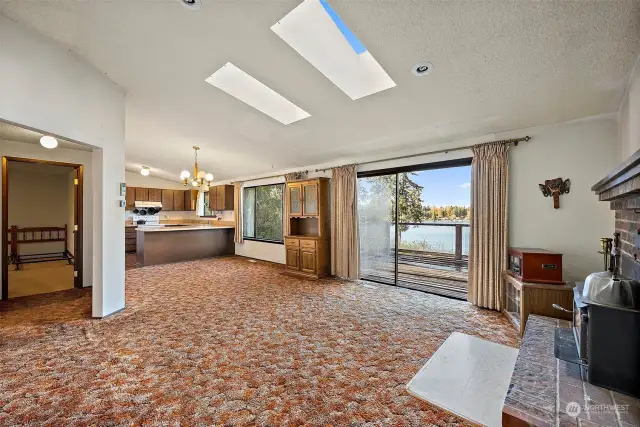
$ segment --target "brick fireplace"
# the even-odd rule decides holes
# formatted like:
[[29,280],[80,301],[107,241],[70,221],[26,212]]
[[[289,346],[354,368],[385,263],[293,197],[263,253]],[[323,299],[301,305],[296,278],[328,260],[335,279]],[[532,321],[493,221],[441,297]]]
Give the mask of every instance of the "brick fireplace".
[[640,151],[638,151],[591,188],[598,195],[599,200],[609,202],[611,209],[615,211],[615,231],[620,233],[621,249],[621,271],[624,275],[640,281],[640,248],[636,247],[640,231]]

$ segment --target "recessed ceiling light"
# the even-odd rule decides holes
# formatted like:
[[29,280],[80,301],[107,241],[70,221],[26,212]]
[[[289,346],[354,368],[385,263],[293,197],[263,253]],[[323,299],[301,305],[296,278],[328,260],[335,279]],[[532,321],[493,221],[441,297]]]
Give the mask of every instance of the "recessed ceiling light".
[[150,173],[150,168],[145,166],[142,166],[140,171],[141,175],[146,176],[148,176]]
[[201,9],[202,5],[202,4],[201,0],[177,0],[181,3],[186,7],[192,10],[197,10]]
[[286,125],[311,116],[310,114],[300,108],[273,90],[254,78],[231,63],[227,63],[219,69],[204,81],[222,90],[230,95],[251,106]]
[[45,135],[40,138],[40,142],[43,147],[50,149],[56,148],[58,146],[58,142],[57,139],[51,136]]
[[433,68],[433,65],[429,62],[422,62],[415,64],[412,68],[412,73],[417,76],[421,76],[429,74]]
[[326,0],[305,0],[271,28],[274,32],[353,100],[361,98],[396,86],[394,82],[330,6]]

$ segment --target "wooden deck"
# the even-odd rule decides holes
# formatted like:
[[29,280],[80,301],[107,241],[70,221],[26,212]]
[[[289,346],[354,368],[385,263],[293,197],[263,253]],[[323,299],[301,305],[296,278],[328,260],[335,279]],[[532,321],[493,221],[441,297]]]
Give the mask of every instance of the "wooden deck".
[[[467,295],[468,265],[468,258],[465,254],[457,260],[455,254],[400,249],[398,261],[398,286],[439,294],[462,299],[466,299]],[[394,284],[395,272],[395,267],[392,253],[387,257],[378,257],[365,260],[361,264],[361,278],[390,284]]]

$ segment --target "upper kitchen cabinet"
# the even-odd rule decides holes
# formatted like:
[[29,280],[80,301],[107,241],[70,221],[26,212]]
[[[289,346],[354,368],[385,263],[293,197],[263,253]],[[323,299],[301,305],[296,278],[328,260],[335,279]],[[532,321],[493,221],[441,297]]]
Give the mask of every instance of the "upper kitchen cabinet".
[[149,189],[147,188],[136,187],[135,190],[135,201],[149,201]]
[[208,194],[209,198],[209,206],[212,211],[225,211],[234,210],[234,185],[219,185],[221,186],[210,187]]
[[148,201],[153,202],[162,202],[162,189],[150,188],[148,190]]
[[126,187],[126,195],[125,199],[126,203],[125,210],[130,210],[134,208],[135,202],[135,194],[136,188],[134,187]]
[[168,211],[174,210],[174,190],[166,189],[162,189],[161,192],[162,200],[161,200],[163,208],[163,210]]
[[173,206],[173,210],[176,211],[184,211],[185,209],[185,191],[183,190],[174,190]]
[[197,211],[198,190],[185,190],[184,192],[185,206],[185,210],[188,211]]

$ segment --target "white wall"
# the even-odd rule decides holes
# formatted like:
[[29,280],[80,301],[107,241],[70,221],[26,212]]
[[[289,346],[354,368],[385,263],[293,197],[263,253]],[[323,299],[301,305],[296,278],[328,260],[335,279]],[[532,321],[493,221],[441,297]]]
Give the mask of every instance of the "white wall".
[[627,90],[620,108],[619,117],[619,127],[618,132],[621,147],[619,160],[623,161],[640,149],[640,56],[631,74]]
[[[67,224],[67,243],[73,240],[73,223],[69,223],[69,214],[73,215],[73,204],[69,206],[70,185],[68,177],[72,168],[59,166],[47,167],[46,165],[15,162],[8,162],[8,223],[10,227],[15,225],[19,228],[34,227],[62,227]],[[25,254],[63,252],[65,247],[63,242],[43,242],[37,243],[19,244],[17,253]]]
[[[618,147],[616,143],[617,124],[615,120],[605,118],[534,128],[511,134],[529,134],[533,139],[512,149],[510,153],[509,229],[510,245],[518,247],[539,247],[563,253],[563,280],[583,280],[589,273],[602,270],[602,257],[598,254],[600,237],[611,237],[614,230],[614,213],[606,202],[599,202],[597,196],[589,188],[607,174],[618,162]],[[537,184],[558,177],[571,180],[571,192],[560,197],[560,209],[554,210],[552,198],[544,198]]]
[[[0,119],[86,144],[94,148],[91,161],[93,169],[90,180],[93,194],[93,210],[85,212],[85,228],[93,231],[93,250],[88,259],[93,258],[93,285],[92,312],[94,317],[102,317],[125,307],[124,276],[124,209],[119,206],[119,201],[124,199],[119,192],[119,184],[124,181],[125,92],[78,56],[62,46],[5,18],[0,17],[0,105]],[[93,229],[87,226],[89,215],[93,215]]]

